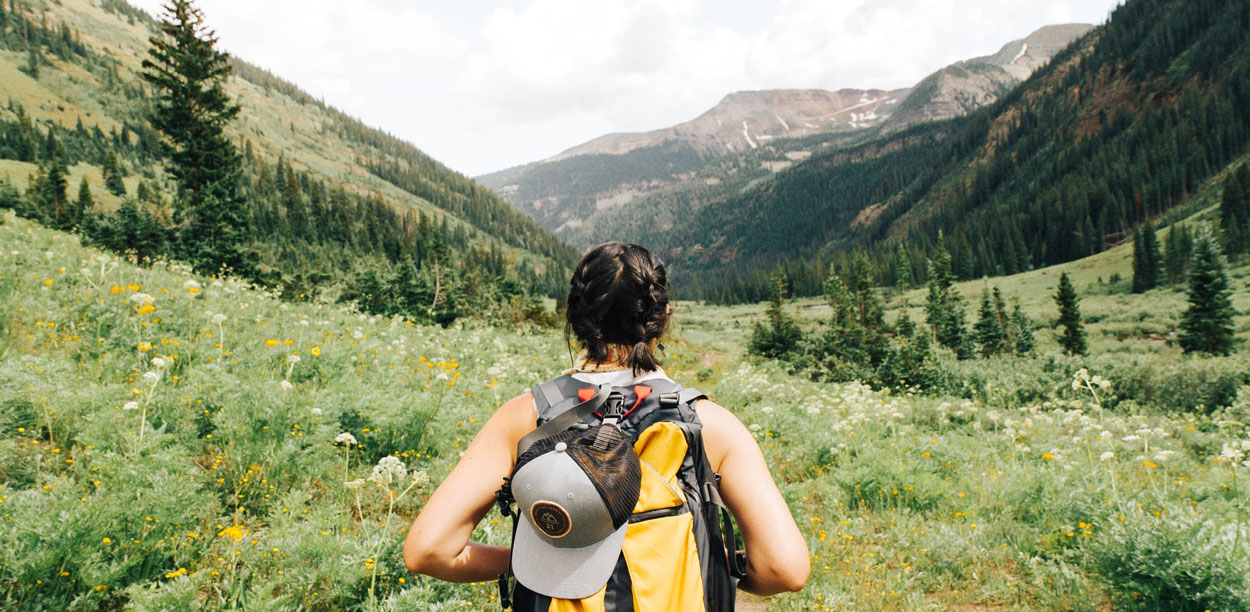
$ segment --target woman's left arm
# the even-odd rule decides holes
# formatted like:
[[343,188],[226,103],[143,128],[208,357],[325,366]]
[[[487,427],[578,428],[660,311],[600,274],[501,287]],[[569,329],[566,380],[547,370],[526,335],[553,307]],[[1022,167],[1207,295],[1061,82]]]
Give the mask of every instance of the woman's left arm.
[[453,582],[477,582],[491,580],[508,570],[509,547],[483,545],[469,540],[476,526],[495,503],[494,495],[514,467],[516,443],[536,426],[531,394],[526,393],[507,402],[488,419],[447,478],[436,489],[411,526],[404,545],[405,564],[410,571]]

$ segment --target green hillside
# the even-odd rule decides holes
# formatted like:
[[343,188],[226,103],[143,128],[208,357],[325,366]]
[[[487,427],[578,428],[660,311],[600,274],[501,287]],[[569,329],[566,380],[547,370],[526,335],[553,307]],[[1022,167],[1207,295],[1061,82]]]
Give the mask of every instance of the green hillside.
[[[458,302],[457,312],[492,312],[516,302],[517,295],[556,295],[576,253],[507,203],[404,142],[340,112],[277,77],[235,58],[226,90],[243,110],[227,127],[227,134],[244,157],[242,190],[250,211],[248,252],[257,260],[253,279],[295,298],[351,299],[379,280],[392,284],[408,279],[413,290],[360,306],[373,312],[420,314],[431,301],[434,286]],[[175,225],[175,188],[163,168],[158,133],[150,123],[154,92],[139,74],[156,26],[152,18],[122,2],[1,0],[0,9],[0,81],[6,83],[0,105],[0,195],[0,204],[56,227],[74,227],[97,242],[119,249],[138,248],[142,256],[172,249],[161,237],[135,241],[147,225]],[[71,201],[85,178],[91,203],[84,212],[66,215],[41,205],[30,191],[31,183],[57,165],[68,168],[68,196]],[[120,177],[121,187],[106,185],[109,175]]]
[[[669,255],[678,278],[705,288],[704,296],[729,301],[763,299],[771,270],[788,262],[804,262],[802,272],[847,266],[852,250],[869,249],[880,280],[892,285],[898,243],[903,245],[914,270],[923,271],[923,261],[936,250],[940,231],[946,248],[961,262],[961,279],[1012,273],[1084,257],[1125,240],[1136,226],[1187,204],[1203,183],[1219,174],[1250,145],[1250,8],[1244,2],[1135,0],[1118,7],[1109,21],[1054,57],[1051,63],[992,106],[944,123],[917,126],[905,132],[820,155],[745,189],[710,194],[674,224],[644,241]],[[819,287],[820,277],[803,286]]]
[[[408,523],[495,406],[567,366],[568,355],[555,331],[478,326],[430,327],[318,305],[284,302],[239,282],[195,276],[176,263],[139,268],[6,212],[0,218],[0,436],[0,608],[19,610],[209,610],[232,609],[403,610],[495,609],[495,584],[454,585],[408,575],[399,548]],[[1242,469],[1228,459],[1250,442],[1245,386],[1231,405],[1208,413],[1122,399],[1142,381],[1116,377],[1127,359],[1152,361],[1175,399],[1208,392],[1221,379],[1203,375],[1217,362],[1179,359],[1178,349],[1135,336],[1132,326],[1164,332],[1179,302],[1164,290],[1140,296],[1097,294],[1098,277],[1125,269],[1122,249],[1074,263],[1098,357],[1060,358],[1041,329],[1040,358],[979,362],[984,397],[926,397],[850,383],[819,383],[743,357],[743,343],[759,307],[709,307],[679,302],[664,366],[732,410],[753,432],[812,549],[813,575],[803,592],[768,599],[767,610],[970,610],[1068,611],[1245,609],[1250,600],[1243,567],[1249,559]],[[1039,322],[1055,269],[1002,279],[1005,291],[1022,294]],[[1071,387],[1073,372],[1083,367],[1113,382],[1097,396]],[[1029,377],[1046,395],[1027,401],[992,389]],[[492,512],[474,536],[483,542],[506,542],[507,525]],[[403,461],[404,472],[378,482],[364,480],[383,456]],[[1250,306],[1245,267],[1237,271],[1238,307]],[[805,326],[828,317],[804,305]],[[1247,372],[1243,357],[1230,370]]]

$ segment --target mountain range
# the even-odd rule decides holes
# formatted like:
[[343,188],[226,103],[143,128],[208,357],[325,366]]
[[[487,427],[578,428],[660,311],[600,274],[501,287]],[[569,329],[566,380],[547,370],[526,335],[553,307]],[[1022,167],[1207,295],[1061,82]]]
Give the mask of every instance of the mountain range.
[[914,124],[958,116],[995,101],[1092,26],[1071,24],[1043,27],[1027,37],[1004,45],[997,53],[960,62],[938,70],[912,87],[893,90],[842,89],[837,91],[814,89],[747,91],[732,93],[697,118],[671,127],[644,132],[605,135],[541,161],[478,177],[482,182],[561,237],[585,247],[585,234],[577,229],[600,212],[627,206],[638,198],[680,183],[718,178],[699,173],[726,156],[738,156],[773,173],[835,144],[858,141],[870,135],[894,132]]

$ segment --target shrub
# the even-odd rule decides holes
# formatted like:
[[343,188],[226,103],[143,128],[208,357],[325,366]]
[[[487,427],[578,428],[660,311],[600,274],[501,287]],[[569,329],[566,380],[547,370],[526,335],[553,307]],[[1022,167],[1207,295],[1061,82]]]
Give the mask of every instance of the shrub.
[[1250,610],[1250,585],[1246,572],[1247,559],[1244,554],[1230,555],[1232,530],[1222,528],[1216,521],[1179,509],[1157,517],[1144,513],[1136,513],[1122,521],[1114,521],[1088,549],[1091,565],[1106,582],[1117,608],[1131,612],[1166,610],[1178,612],[1202,612],[1206,610]]

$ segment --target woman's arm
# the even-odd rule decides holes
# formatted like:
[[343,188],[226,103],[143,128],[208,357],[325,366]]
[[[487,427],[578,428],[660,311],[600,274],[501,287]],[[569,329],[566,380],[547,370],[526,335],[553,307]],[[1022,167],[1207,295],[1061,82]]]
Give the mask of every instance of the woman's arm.
[[722,475],[720,490],[723,499],[734,515],[746,546],[747,554],[747,575],[738,585],[742,590],[759,595],[769,595],[784,591],[796,591],[804,587],[810,572],[809,549],[772,478],[758,445],[747,429],[732,413],[712,402],[703,399],[696,406],[698,415],[703,424],[703,435],[712,468]]
[[410,571],[453,582],[477,582],[491,580],[508,570],[509,547],[490,546],[468,541],[475,527],[495,503],[494,495],[514,467],[516,443],[536,426],[531,394],[527,393],[507,402],[485,423],[453,470],[434,492],[411,526],[404,545],[405,564]]

